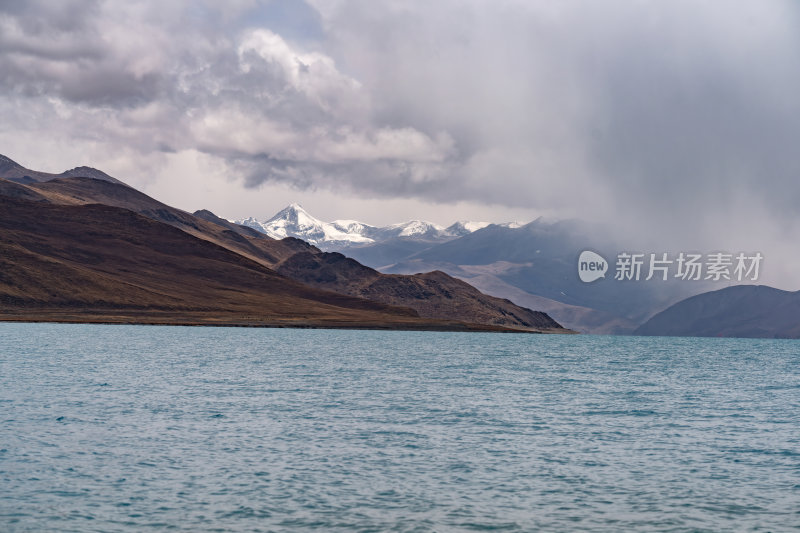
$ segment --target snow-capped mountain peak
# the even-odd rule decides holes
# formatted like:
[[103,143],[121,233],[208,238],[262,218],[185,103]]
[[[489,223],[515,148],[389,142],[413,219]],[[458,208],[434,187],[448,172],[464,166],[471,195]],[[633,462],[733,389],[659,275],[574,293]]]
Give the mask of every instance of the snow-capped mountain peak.
[[344,219],[326,222],[316,218],[309,213],[299,203],[292,203],[267,220],[259,221],[253,217],[240,220],[235,223],[253,228],[275,239],[282,239],[288,237],[296,237],[326,249],[339,249],[355,245],[366,245],[394,238],[440,242],[462,236],[487,226],[489,223],[460,221],[446,228],[426,221],[414,220],[382,227],[377,227],[354,220]]
[[287,228],[301,230],[313,230],[321,228],[325,223],[317,219],[308,213],[300,204],[292,203],[264,223],[264,224],[273,226],[276,231],[281,231],[285,232]]
[[444,228],[435,224],[429,222],[417,220],[413,220],[404,223],[394,224],[387,227],[386,230],[396,230],[397,232],[396,236],[403,237],[435,236],[443,232]]
[[318,245],[325,242],[342,243],[357,243],[366,244],[374,241],[357,233],[339,227],[335,224],[319,220],[306,211],[300,204],[292,203],[269,219],[261,222],[252,217],[236,222],[243,225],[250,227],[262,232],[275,239],[282,239],[288,237],[295,237],[300,238],[312,244]]
[[370,237],[372,233],[379,229],[373,226],[359,222],[360,221],[343,219],[333,221],[331,224],[341,231],[347,233],[354,233]]
[[454,237],[458,237],[466,235],[490,225],[490,223],[486,222],[462,221],[458,221],[445,229],[446,233]]

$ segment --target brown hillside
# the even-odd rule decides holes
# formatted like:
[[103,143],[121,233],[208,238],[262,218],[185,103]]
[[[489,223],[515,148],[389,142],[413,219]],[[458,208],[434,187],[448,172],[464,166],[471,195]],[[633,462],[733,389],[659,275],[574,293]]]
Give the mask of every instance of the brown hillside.
[[[420,317],[534,330],[565,331],[546,314],[518,306],[509,301],[484,294],[466,283],[441,272],[411,275],[385,275],[338,254],[324,253],[299,239],[274,240],[258,232],[217,217],[209,211],[199,211],[193,214],[166,205],[116,180],[93,176],[62,177],[70,172],[59,175],[38,173],[37,180],[27,183],[20,179],[13,183],[0,179],[0,194],[10,197],[75,207],[97,204],[129,210],[149,219],[169,225],[189,235],[216,245],[303,284],[343,295],[366,299],[386,305],[412,308]],[[28,175],[33,173],[10,161],[0,175]]]
[[279,275],[267,268],[219,246],[191,236],[177,229],[126,210],[103,205],[59,206],[0,196],[0,316],[5,319],[167,323],[406,328],[415,329],[473,329],[467,325],[421,319],[411,310],[313,289]]
[[559,330],[563,328],[546,314],[520,307],[509,301],[484,294],[468,284],[439,271],[424,274],[408,275],[389,275],[378,272],[338,253],[324,253],[312,247],[308,251],[296,253],[278,265],[276,272],[315,287],[365,298],[390,305],[410,307],[424,317],[446,317],[455,320],[512,327],[531,328],[546,330]]

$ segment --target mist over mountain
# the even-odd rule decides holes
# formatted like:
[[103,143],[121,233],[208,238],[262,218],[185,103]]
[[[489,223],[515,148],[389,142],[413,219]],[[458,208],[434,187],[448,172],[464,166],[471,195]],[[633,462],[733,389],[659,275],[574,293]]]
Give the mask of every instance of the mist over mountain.
[[599,251],[612,260],[623,245],[611,236],[603,234],[590,224],[575,220],[549,220],[541,217],[527,224],[512,222],[496,224],[461,222],[445,227],[421,221],[413,221],[378,227],[352,220],[322,221],[295,203],[262,222],[249,218],[237,222],[276,238],[291,236],[303,239],[328,252],[342,252],[362,263],[386,273],[411,274],[439,270],[466,281],[488,293],[544,309],[570,328],[589,333],[629,333],[651,316],[683,298],[710,289],[704,282],[688,283],[672,280],[666,283],[616,282],[612,271],[606,280],[590,284],[582,283],[576,274],[577,258],[581,251],[589,249]]

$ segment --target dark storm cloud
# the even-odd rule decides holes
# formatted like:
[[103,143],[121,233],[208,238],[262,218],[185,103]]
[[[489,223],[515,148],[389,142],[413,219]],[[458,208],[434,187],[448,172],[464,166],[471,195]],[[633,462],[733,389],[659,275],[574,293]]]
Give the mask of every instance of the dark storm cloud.
[[[718,232],[723,222],[746,221],[753,225],[761,225],[755,214],[760,207],[777,216],[796,216],[800,192],[800,164],[792,148],[800,138],[800,107],[794,95],[800,88],[800,26],[796,4],[737,3],[731,11],[709,8],[713,3],[696,7],[693,17],[680,16],[681,12],[658,10],[657,20],[632,31],[601,64],[586,70],[596,95],[593,116],[588,125],[591,135],[586,141],[594,170],[613,193],[618,209],[645,213],[652,224],[687,234],[708,223]],[[646,14],[640,7],[637,17],[644,21]]]
[[0,3],[0,85],[6,93],[17,93],[28,96],[58,97],[69,101],[101,106],[141,104],[157,97],[159,93],[160,72],[137,71],[132,68],[131,57],[125,57],[102,31],[105,21],[98,1],[70,0],[64,2],[12,1]]
[[797,223],[800,195],[799,164],[793,148],[800,138],[800,106],[795,95],[800,93],[800,7],[794,2],[560,2],[438,3],[434,6],[348,1],[326,11],[330,30],[329,45],[348,72],[355,72],[371,93],[382,95],[375,103],[375,120],[394,127],[410,124],[423,133],[446,131],[455,143],[444,169],[417,189],[438,200],[457,197],[496,202],[511,206],[552,207],[616,223],[615,230],[668,242],[724,246],[734,235],[747,236],[749,243],[762,242]]
[[799,223],[796,206],[800,200],[800,165],[794,149],[800,136],[800,9],[794,1],[631,1],[585,2],[473,1],[406,2],[354,0],[295,2],[266,2],[136,2],[0,2],[0,86],[10,128],[21,126],[69,138],[85,138],[146,157],[155,150],[165,153],[193,150],[214,156],[252,188],[264,183],[289,183],[297,187],[329,189],[361,197],[416,198],[438,202],[471,201],[543,209],[615,221],[644,235],[693,236],[741,224],[741,208],[749,208],[753,235]]

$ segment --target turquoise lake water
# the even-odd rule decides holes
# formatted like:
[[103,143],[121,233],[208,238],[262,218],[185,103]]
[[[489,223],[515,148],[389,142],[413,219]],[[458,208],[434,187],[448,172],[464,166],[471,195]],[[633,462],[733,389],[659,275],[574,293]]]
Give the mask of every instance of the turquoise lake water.
[[32,324],[0,323],[0,531],[610,531],[797,531],[800,526],[800,341],[487,334]]

